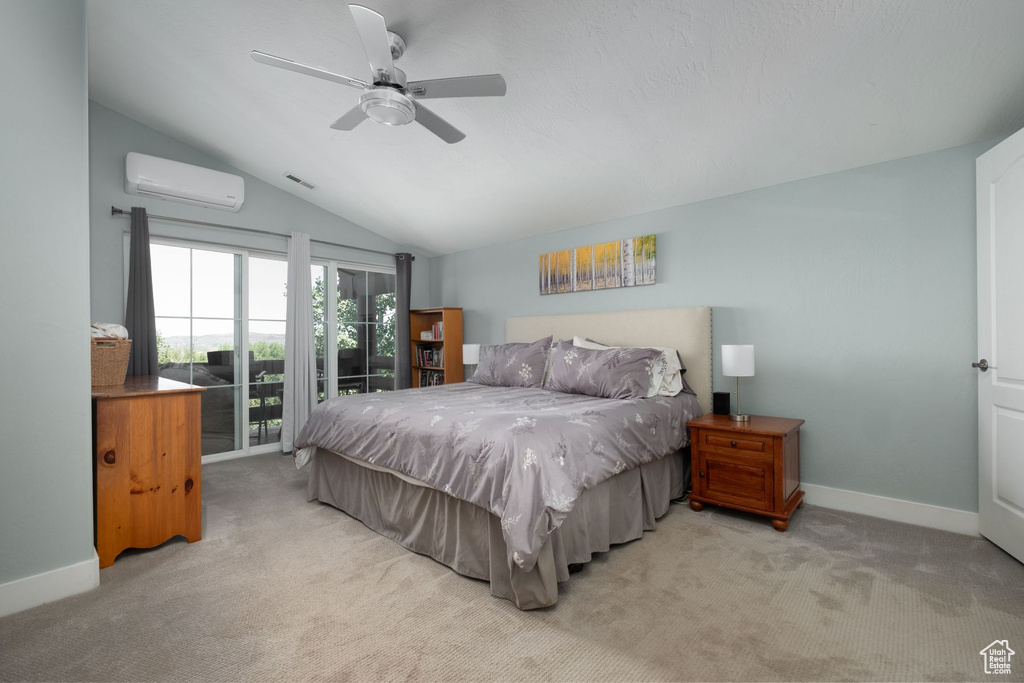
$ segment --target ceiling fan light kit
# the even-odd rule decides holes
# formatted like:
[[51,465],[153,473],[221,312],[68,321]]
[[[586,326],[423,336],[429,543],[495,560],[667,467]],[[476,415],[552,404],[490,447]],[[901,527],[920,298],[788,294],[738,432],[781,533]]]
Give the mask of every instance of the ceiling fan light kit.
[[367,92],[360,96],[359,107],[367,117],[378,123],[391,126],[405,125],[415,120],[415,107],[411,99],[396,90],[385,88],[379,88]]
[[398,34],[387,30],[384,18],[373,10],[357,5],[349,5],[369,63],[372,78],[370,83],[257,51],[251,51],[252,59],[261,63],[364,90],[357,106],[344,114],[330,126],[334,130],[351,131],[367,118],[387,126],[400,126],[416,121],[449,144],[462,140],[466,135],[415,100],[419,99],[463,97],[502,96],[507,92],[504,78],[497,74],[407,82],[405,73],[393,63],[405,53],[406,43]]

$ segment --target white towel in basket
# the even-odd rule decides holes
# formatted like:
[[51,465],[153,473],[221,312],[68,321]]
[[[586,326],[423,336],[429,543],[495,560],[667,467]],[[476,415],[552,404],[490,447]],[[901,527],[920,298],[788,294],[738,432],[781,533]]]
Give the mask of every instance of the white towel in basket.
[[93,323],[90,331],[91,337],[111,338],[112,337],[128,339],[128,331],[124,326],[112,323]]

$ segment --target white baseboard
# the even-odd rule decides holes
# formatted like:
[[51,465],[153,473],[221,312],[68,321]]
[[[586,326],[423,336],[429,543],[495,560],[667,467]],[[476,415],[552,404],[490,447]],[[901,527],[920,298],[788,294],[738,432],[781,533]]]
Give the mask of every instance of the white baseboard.
[[94,550],[92,558],[81,562],[9,582],[0,585],[0,617],[8,615],[94,589],[99,586],[99,560]]
[[805,494],[805,500],[808,504],[932,528],[970,535],[978,535],[978,514],[966,511],[822,486],[802,483],[801,488]]

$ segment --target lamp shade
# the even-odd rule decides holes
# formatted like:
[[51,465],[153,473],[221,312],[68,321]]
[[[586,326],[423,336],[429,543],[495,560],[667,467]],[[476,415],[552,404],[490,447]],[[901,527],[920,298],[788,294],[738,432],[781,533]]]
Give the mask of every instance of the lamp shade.
[[479,362],[480,344],[463,344],[463,364],[468,365],[477,365]]
[[723,370],[723,375],[731,377],[745,377],[754,376],[755,363],[754,362],[754,345],[722,345]]

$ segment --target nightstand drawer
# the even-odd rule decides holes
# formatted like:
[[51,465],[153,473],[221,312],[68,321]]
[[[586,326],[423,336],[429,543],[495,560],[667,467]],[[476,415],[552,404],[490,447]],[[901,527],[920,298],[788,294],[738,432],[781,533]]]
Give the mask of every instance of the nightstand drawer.
[[770,512],[774,510],[774,477],[771,463],[754,459],[740,458],[735,459],[708,452],[700,452],[698,460],[698,495],[719,502]]
[[746,454],[759,454],[772,457],[773,437],[754,434],[738,434],[734,432],[702,430],[701,435],[702,439],[701,448],[709,448],[725,452],[740,451]]

